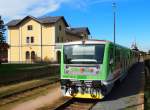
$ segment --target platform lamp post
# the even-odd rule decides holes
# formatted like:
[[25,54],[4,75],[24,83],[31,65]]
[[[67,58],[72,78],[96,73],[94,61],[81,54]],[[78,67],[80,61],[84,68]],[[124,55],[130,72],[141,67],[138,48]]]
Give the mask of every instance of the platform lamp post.
[[116,41],[116,3],[114,1],[112,5],[113,11],[113,17],[114,23],[113,27],[114,25],[113,30],[114,28],[113,39],[114,44],[113,51],[114,61],[116,64],[116,57],[115,59],[116,53],[116,45],[115,47]]

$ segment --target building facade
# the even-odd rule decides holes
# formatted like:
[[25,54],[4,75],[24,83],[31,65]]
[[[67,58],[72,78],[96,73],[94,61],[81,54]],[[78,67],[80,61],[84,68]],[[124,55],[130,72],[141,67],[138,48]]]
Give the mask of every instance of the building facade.
[[63,16],[49,17],[37,18],[30,16],[28,16],[24,18],[19,20],[13,20],[8,23],[7,22],[8,30],[8,43],[10,47],[9,46],[8,53],[8,61],[11,62],[54,62],[59,60],[60,52],[60,47],[61,43],[67,42],[80,40],[84,39],[88,39],[88,36],[90,33],[87,27],[71,28],[68,24]]

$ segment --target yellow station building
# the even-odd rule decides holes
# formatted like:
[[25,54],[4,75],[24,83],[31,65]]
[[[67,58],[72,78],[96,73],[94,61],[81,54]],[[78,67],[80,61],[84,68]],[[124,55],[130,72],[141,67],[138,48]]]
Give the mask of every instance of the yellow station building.
[[79,40],[88,39],[88,37],[90,33],[88,28],[86,27],[82,27],[74,28],[70,27],[63,16],[57,16],[53,17],[49,16],[48,17],[36,18],[32,16],[26,16],[25,18],[21,19],[13,20],[7,23],[8,29],[8,45],[9,43],[10,47],[8,50],[8,61],[11,62],[24,62],[28,63],[33,62],[55,62],[60,60],[60,52],[61,44],[65,42],[75,41]]

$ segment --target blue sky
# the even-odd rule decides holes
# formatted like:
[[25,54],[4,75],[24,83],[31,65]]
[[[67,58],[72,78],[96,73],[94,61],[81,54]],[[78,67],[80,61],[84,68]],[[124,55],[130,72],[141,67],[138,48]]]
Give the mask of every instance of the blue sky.
[[87,26],[91,32],[92,38],[99,39],[104,39],[113,41],[113,19],[112,2],[115,1],[117,5],[116,14],[116,42],[122,45],[129,47],[131,46],[132,42],[136,41],[139,48],[145,51],[149,50],[150,48],[150,1],[148,0],[83,0],[85,1],[79,0],[12,0],[10,1],[6,0],[4,1],[0,0],[1,2],[0,7],[0,12],[6,22],[15,18],[22,18],[26,16],[27,15],[32,15],[36,17],[41,16],[64,16],[69,24],[73,27],[78,27]]

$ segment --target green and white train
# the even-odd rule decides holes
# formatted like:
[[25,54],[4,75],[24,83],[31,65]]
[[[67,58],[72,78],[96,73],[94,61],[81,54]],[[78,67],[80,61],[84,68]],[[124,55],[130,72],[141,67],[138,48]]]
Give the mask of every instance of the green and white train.
[[87,40],[83,41],[79,41],[66,43],[62,46],[61,59],[61,88],[63,95],[68,97],[83,98],[101,99],[103,98],[110,92],[116,81],[121,81],[127,74],[127,72],[131,66],[132,66],[139,61],[140,56],[139,52],[113,43],[109,41],[101,40]]

